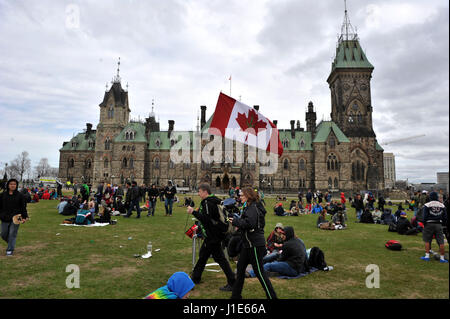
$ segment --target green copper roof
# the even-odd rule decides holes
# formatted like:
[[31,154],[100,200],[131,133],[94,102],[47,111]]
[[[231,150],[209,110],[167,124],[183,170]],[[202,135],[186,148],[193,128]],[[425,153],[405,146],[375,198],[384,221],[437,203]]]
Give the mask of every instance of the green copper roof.
[[[161,131],[159,132],[151,132],[149,139],[149,145],[148,149],[153,150],[170,150],[171,143],[170,138],[168,135],[168,131]],[[188,137],[189,135],[190,143],[190,147],[191,151],[196,145],[194,143],[194,131],[174,131],[173,133],[178,140],[179,141]]]
[[350,141],[340,129],[333,121],[322,121],[322,123],[321,121],[316,129],[316,134],[314,139],[313,142],[314,143],[326,142],[327,138],[332,130],[334,134],[337,138],[339,142],[350,142]]
[[380,146],[378,142],[376,142],[376,150],[379,151],[384,151],[384,149]]
[[280,141],[284,144],[283,142],[287,140],[288,142],[288,147],[283,147],[284,151],[312,151],[311,138],[311,132],[305,131],[294,131],[295,134],[293,139],[290,130],[283,130],[279,132]]
[[88,138],[87,140],[85,137],[86,133],[80,133],[75,136],[60,149],[60,150],[64,151],[68,150],[69,151],[94,151],[95,149],[95,144],[96,136],[95,131],[91,131],[91,133]]
[[332,70],[339,68],[367,68],[374,69],[373,65],[369,62],[365,54],[360,45],[358,40],[343,40],[340,41],[336,50],[336,56],[332,64]]
[[[143,123],[137,122],[131,122],[127,124],[127,125],[114,140],[114,142],[147,142],[147,139],[145,135],[145,126]],[[135,136],[132,140],[128,139],[127,141],[126,137],[126,133],[128,132],[134,132]]]

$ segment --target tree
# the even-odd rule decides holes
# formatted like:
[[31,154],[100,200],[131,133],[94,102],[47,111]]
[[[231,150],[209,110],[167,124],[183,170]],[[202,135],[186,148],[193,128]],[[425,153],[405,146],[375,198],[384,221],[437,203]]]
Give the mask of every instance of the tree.
[[8,172],[10,173],[11,177],[16,177],[21,183],[23,180],[23,178],[26,173],[30,171],[31,165],[31,161],[29,157],[29,153],[27,151],[23,151],[22,153],[18,155],[15,159],[11,161],[10,165],[8,167]]
[[48,159],[46,158],[41,158],[38,164],[35,168],[35,169],[37,176],[37,177],[41,177],[50,175],[51,171],[51,168],[48,162]]

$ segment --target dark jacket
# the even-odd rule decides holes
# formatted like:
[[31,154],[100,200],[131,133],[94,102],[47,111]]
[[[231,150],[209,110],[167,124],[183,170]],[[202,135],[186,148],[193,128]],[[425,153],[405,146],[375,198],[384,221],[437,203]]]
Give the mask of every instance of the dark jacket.
[[305,272],[306,268],[307,259],[306,248],[301,240],[295,237],[294,230],[291,226],[286,226],[284,229],[286,237],[286,241],[284,243],[282,248],[282,252],[277,260],[286,262],[293,268],[300,273]]
[[205,241],[212,243],[218,243],[224,240],[225,236],[218,228],[216,224],[220,220],[219,211],[217,206],[222,202],[217,196],[211,195],[201,201],[199,209],[193,212],[194,217],[200,221],[200,226],[205,237]]
[[265,224],[265,217],[266,211],[263,205],[259,202],[254,202],[249,205],[245,207],[243,212],[240,218],[234,218],[232,224],[234,226],[238,227],[241,233],[242,238],[243,242],[243,248],[248,248],[265,246],[264,228]]
[[168,187],[170,186],[166,186],[164,190],[164,194],[166,199],[173,199],[176,193],[177,193],[176,191],[176,187],[174,186]]
[[358,211],[359,210],[363,210],[364,208],[364,204],[363,199],[355,199],[354,202],[355,209]]
[[28,218],[27,210],[26,207],[27,205],[23,194],[16,190],[15,190],[11,196],[7,190],[0,195],[0,219],[5,222],[11,222],[13,217],[18,214],[21,214],[23,219]]
[[157,188],[148,188],[148,194],[149,200],[151,200],[156,201],[159,195],[159,192]]
[[398,220],[397,227],[397,231],[398,233],[403,235],[407,233],[407,231],[413,228],[410,222],[407,218],[402,217]]
[[446,226],[447,222],[447,214],[446,209],[444,205],[438,201],[431,201],[427,203],[426,203],[423,208],[423,219],[424,223],[433,222],[439,222]]
[[130,202],[133,201],[138,200],[139,196],[139,188],[137,186],[133,186],[130,188],[128,188],[126,195],[126,202]]

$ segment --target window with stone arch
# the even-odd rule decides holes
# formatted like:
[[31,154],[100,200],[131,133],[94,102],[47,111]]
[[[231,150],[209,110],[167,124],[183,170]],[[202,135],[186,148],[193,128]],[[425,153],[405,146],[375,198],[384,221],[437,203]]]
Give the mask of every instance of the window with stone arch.
[[105,141],[105,150],[110,150],[111,141],[110,140],[108,136]]
[[331,148],[335,148],[336,144],[336,141],[334,137],[332,135],[329,139],[329,147]]
[[155,157],[154,162],[154,167],[156,168],[160,168],[160,161],[159,157]]
[[299,162],[299,170],[305,170],[306,168],[305,160],[304,159],[300,159]]
[[122,168],[127,168],[128,166],[128,162],[126,158],[123,158],[122,163]]
[[339,188],[339,183],[337,178],[335,176],[334,183],[334,188],[337,189]]
[[69,160],[69,167],[72,168],[74,167],[74,159],[72,158],[70,159]]
[[104,161],[104,168],[108,168],[109,166],[109,162],[108,158],[105,158]]
[[301,139],[299,144],[300,148],[301,149],[305,148],[305,144],[306,145],[304,140],[302,139]]
[[330,188],[330,190],[333,186],[333,182],[331,177],[329,177],[328,180],[328,188]]
[[288,159],[284,159],[283,164],[283,168],[286,170],[290,169],[289,168],[289,161]]
[[134,168],[134,159],[131,157],[129,161],[129,168]]
[[363,118],[363,107],[361,103],[357,100],[353,100],[350,104],[349,108],[348,109],[348,121],[353,125],[359,125],[363,124],[364,119]]
[[330,153],[327,158],[327,170],[334,171],[340,170],[339,169],[339,162],[337,157],[334,153]]
[[284,148],[289,148],[289,140],[286,138],[284,138],[282,142],[283,149]]
[[155,146],[159,148],[160,146],[160,141],[158,138],[155,142]]

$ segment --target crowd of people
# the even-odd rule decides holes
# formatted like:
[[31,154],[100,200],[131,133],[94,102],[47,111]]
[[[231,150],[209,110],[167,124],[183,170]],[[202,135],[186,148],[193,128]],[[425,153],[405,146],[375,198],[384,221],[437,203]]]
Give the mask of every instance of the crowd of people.
[[[183,204],[178,200],[176,188],[170,180],[164,188],[143,185],[139,186],[135,181],[127,182],[124,186],[100,183],[95,191],[87,184],[73,184],[74,193],[72,197],[62,196],[61,185],[55,190],[40,188],[18,190],[18,180],[12,179],[8,181],[6,190],[0,196],[0,217],[2,221],[1,236],[8,243],[7,255],[12,256],[15,246],[19,225],[29,220],[26,207],[28,203],[44,200],[59,199],[57,207],[58,213],[65,216],[75,216],[64,221],[84,225],[96,223],[113,223],[111,216],[121,215],[125,218],[130,218],[135,210],[136,218],[140,218],[142,211],[147,211],[147,217],[155,216],[158,199],[164,203],[165,216],[172,216],[173,203],[177,202],[196,218],[198,226],[195,234],[203,239],[198,259],[190,275],[178,272],[170,278],[167,285],[149,294],[146,298],[151,299],[163,295],[169,298],[186,298],[190,290],[196,285],[200,284],[207,260],[212,257],[222,269],[228,282],[220,290],[231,292],[231,299],[242,299],[242,291],[246,277],[257,277],[265,294],[268,299],[276,299],[277,295],[269,277],[273,275],[295,277],[307,272],[314,266],[322,270],[328,270],[321,251],[317,246],[307,250],[304,242],[296,234],[293,227],[277,223],[267,239],[264,236],[267,212],[263,191],[251,187],[230,189],[229,198],[224,201],[213,194],[208,183],[199,184],[198,192],[201,202],[196,210],[193,198],[186,196]],[[448,221],[447,214],[449,201],[448,197],[440,198],[436,192],[415,194],[407,204],[409,209],[414,212],[414,217],[410,222],[401,203],[394,214],[389,208],[385,208],[386,202],[382,196],[378,196],[378,206],[375,207],[376,200],[372,193],[357,194],[347,199],[343,192],[337,201],[332,199],[331,193],[312,192],[310,189],[303,198],[303,193],[298,193],[298,201],[291,200],[289,210],[284,210],[282,202],[288,200],[280,194],[277,198],[278,203],[274,206],[274,214],[278,216],[297,216],[311,214],[318,214],[316,226],[320,229],[344,229],[348,227],[347,204],[354,208],[357,222],[364,223],[384,224],[403,235],[415,235],[422,232],[425,246],[425,255],[420,259],[430,261],[431,243],[434,238],[438,242],[441,263],[449,262],[444,258],[444,236],[448,237]],[[226,254],[231,258],[237,260],[237,270],[233,272]],[[317,262],[317,256],[322,256],[321,262]]]

